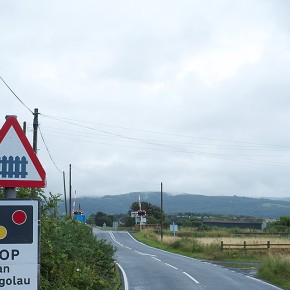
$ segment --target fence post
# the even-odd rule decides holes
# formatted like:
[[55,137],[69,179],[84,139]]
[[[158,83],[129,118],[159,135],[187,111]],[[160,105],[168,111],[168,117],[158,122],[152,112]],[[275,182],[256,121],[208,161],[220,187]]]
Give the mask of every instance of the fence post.
[[246,241],[244,241],[244,251],[246,251]]
[[221,241],[221,251],[223,251],[223,241]]
[[270,241],[267,241],[267,248],[269,251],[270,247]]

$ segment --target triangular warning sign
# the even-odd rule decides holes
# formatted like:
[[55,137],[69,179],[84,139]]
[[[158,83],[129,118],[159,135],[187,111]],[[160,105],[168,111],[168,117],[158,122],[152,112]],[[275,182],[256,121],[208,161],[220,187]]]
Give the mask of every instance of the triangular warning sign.
[[46,186],[46,174],[41,164],[17,120],[15,116],[9,116],[0,131],[0,187],[25,187],[42,188]]

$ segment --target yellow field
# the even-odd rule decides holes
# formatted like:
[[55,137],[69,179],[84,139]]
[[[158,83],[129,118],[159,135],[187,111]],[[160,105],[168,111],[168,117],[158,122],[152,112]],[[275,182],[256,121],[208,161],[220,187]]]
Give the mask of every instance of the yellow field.
[[[272,244],[290,244],[290,238],[280,237],[273,237],[269,236],[271,237],[217,237],[211,237],[193,238],[196,240],[205,245],[214,244],[221,244],[221,240],[225,244],[243,244],[245,240],[247,244],[267,244],[268,240]],[[167,244],[171,244],[176,240],[177,240],[181,239],[177,235],[174,241],[174,236],[163,236],[163,243]]]
[[245,240],[247,244],[267,244],[268,240],[272,244],[290,244],[290,239],[283,238],[277,237],[226,237],[212,238],[207,237],[203,238],[196,238],[200,243],[205,244],[210,244],[215,243],[220,244],[222,240],[225,244],[243,244]]

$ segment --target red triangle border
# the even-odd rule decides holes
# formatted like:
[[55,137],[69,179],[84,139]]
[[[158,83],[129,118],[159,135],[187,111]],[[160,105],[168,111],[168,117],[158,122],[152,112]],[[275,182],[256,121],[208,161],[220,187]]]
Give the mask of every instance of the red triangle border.
[[16,180],[10,179],[0,180],[0,187],[25,187],[38,188],[42,188],[46,187],[46,174],[39,160],[27,138],[22,129],[15,116],[9,116],[0,131],[0,144],[3,141],[7,133],[11,127],[13,127],[27,153],[36,169],[42,180]]

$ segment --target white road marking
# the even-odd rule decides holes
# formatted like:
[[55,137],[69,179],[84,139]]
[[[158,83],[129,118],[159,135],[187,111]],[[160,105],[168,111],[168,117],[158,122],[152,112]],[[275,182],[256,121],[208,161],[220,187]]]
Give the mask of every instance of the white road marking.
[[[193,258],[174,253],[171,253],[167,251],[155,248],[151,246],[145,245],[147,244],[142,243],[134,238],[129,232],[124,232],[124,234],[127,234],[136,242],[143,245],[144,246],[155,250],[167,253],[185,258],[192,260],[199,261],[198,259]],[[247,277],[263,284],[271,286],[275,289],[283,290],[280,288],[264,281],[260,280],[250,276],[245,276]],[[118,263],[116,261],[116,263],[120,268],[124,276],[124,284],[125,290],[128,290],[128,282],[127,277],[124,271]],[[185,275],[197,284],[199,284],[199,282],[194,278],[192,276],[185,272],[182,273],[185,274]],[[157,258],[153,255],[142,253],[135,250],[133,250],[137,253],[144,255],[148,255],[152,257],[154,259],[158,261],[162,262],[161,260]],[[112,233],[110,231],[110,234],[113,240],[118,244],[123,247],[125,246],[123,245],[118,242],[117,241]],[[205,263],[219,267],[216,265],[211,263],[205,262],[203,263]],[[169,264],[165,263],[166,264],[175,268],[175,267]],[[128,248],[132,250],[131,248],[127,247]]]
[[246,276],[249,278],[256,281],[261,283],[264,284],[272,286],[273,288],[282,290],[283,289],[278,287],[274,285],[273,285],[261,280],[255,278],[250,276]]
[[120,269],[122,273],[124,281],[124,290],[129,290],[128,281],[127,276],[124,270],[119,263],[115,262]]
[[124,245],[118,242],[111,231],[109,231],[109,233],[114,242],[115,242],[121,246],[124,247]]
[[190,260],[199,261],[199,260],[194,258],[185,256],[183,255],[170,252],[160,249],[156,248],[153,247],[145,244],[137,240],[128,232],[126,232],[134,241],[146,247],[153,249],[157,251],[160,251],[168,254],[169,252],[172,256],[173,255],[185,258]]
[[154,255],[141,252],[140,252],[136,250],[133,251],[140,255],[147,256],[154,256]]
[[166,265],[177,270],[178,268],[170,264],[166,263],[165,262]]
[[190,275],[188,273],[184,272],[182,273],[185,274],[187,276],[196,283],[199,284],[199,282]]

